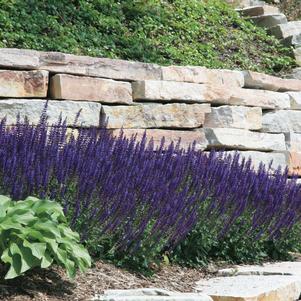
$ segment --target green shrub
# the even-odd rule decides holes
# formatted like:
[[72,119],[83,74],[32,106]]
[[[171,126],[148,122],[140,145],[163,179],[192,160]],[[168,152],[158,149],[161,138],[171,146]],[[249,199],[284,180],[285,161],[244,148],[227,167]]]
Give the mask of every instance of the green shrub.
[[61,206],[55,202],[46,200],[41,200],[30,196],[23,201],[14,202],[9,198],[4,196],[0,196],[0,250],[1,260],[6,264],[10,266],[5,278],[8,279],[14,278],[35,267],[47,268],[54,262],[58,264],[66,269],[69,277],[74,277],[77,267],[83,272],[91,265],[91,260],[89,254],[79,242],[79,235],[68,227]]
[[222,0],[171,0],[167,1],[155,0],[128,0],[124,1],[114,0],[51,0],[47,1],[31,0],[0,0],[0,47],[30,48],[40,50],[68,52],[76,54],[135,60],[162,64],[197,65],[213,68],[229,68],[248,69],[273,73],[281,71],[291,66],[294,62],[289,56],[291,51],[282,47],[278,40],[270,36],[262,29],[258,28],[251,23],[240,18],[238,14]]

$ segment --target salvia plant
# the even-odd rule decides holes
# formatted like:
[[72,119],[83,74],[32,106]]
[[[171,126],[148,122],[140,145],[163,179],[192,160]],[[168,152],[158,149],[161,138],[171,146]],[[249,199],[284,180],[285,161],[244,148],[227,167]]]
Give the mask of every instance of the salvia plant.
[[91,265],[91,260],[89,254],[83,246],[79,244],[79,234],[71,230],[63,213],[62,207],[57,202],[46,200],[41,200],[30,196],[23,201],[14,202],[8,197],[4,196],[0,196],[0,255],[1,261],[10,266],[5,278],[8,279],[14,278],[35,267],[48,268],[52,263],[56,263],[65,268],[70,278],[74,277],[77,267],[83,272]]
[[[221,237],[227,234],[233,225],[239,223],[248,223],[243,235],[255,239],[264,235],[272,239],[282,238],[300,220],[301,210],[301,188],[294,179],[288,182],[288,171],[279,169],[272,174],[267,166],[261,165],[256,171],[252,167],[251,161],[240,158],[237,154],[231,156],[221,152],[213,152],[208,153],[197,151],[193,144],[187,150],[180,148],[180,143],[167,145],[162,141],[160,145],[155,146],[153,142],[147,142],[145,137],[139,142],[135,136],[127,140],[122,133],[117,137],[113,137],[107,129],[79,129],[77,134],[68,132],[65,121],[60,120],[55,124],[49,127],[44,113],[39,124],[35,126],[31,125],[28,120],[22,121],[18,118],[15,126],[8,127],[4,118],[0,125],[0,192],[10,196],[15,200],[23,199],[30,195],[42,198],[55,199],[61,203],[72,228],[80,233],[82,241],[88,240],[96,233],[98,242],[108,237],[114,239],[114,248],[132,253],[142,248],[150,250],[158,247],[162,250],[173,248],[197,225],[210,225]],[[248,217],[245,222],[242,215]]]

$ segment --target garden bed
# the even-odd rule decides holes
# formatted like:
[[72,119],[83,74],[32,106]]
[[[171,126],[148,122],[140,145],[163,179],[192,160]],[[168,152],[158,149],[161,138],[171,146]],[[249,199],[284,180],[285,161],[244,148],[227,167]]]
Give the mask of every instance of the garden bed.
[[84,274],[78,274],[74,281],[70,281],[67,277],[63,269],[56,267],[48,269],[36,269],[21,277],[13,280],[0,282],[0,300],[7,301],[27,301],[31,300],[40,301],[56,301],[61,300],[68,301],[91,300],[95,294],[100,294],[107,289],[123,289],[149,287],[153,287],[162,288],[174,291],[185,292],[192,292],[196,282],[205,277],[210,277],[210,272],[200,269],[191,269],[178,266],[165,266],[152,277],[149,278],[129,272],[123,269],[118,268],[113,265],[98,261],[95,265]]

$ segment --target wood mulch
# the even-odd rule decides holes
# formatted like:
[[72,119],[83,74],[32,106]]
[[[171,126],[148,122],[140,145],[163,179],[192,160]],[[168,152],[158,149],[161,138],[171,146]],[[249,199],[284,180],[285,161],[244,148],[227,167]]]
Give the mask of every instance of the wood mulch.
[[[163,267],[150,278],[135,274],[116,267],[110,264],[99,261],[95,263],[93,268],[89,269],[87,273],[78,275],[74,280],[69,280],[62,269],[58,267],[54,267],[45,270],[41,269],[37,269],[30,271],[23,276],[12,280],[4,281],[0,281],[0,300],[7,301],[57,301],[62,300],[71,301],[78,301],[91,300],[95,294],[100,294],[107,289],[121,289],[153,287],[168,289],[168,290],[182,292],[193,292],[195,284],[199,279],[210,277],[208,270],[186,268],[172,265]],[[3,279],[4,273],[0,271],[0,279]],[[211,268],[211,272],[214,272],[215,268]]]

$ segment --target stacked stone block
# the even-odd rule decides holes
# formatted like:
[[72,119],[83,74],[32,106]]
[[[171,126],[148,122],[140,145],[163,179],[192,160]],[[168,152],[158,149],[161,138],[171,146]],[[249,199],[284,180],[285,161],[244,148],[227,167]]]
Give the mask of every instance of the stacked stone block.
[[232,153],[237,150],[243,157],[251,157],[256,168],[261,162],[268,164],[273,159],[273,168],[289,166],[290,172],[301,173],[301,80],[293,79],[284,79],[264,74],[248,71],[216,70],[199,67],[170,66],[164,67],[153,64],[101,58],[95,58],[59,53],[11,49],[0,49],[0,118],[6,117],[9,125],[14,124],[18,112],[23,119],[27,115],[32,123],[37,123],[46,101],[48,101],[48,113],[50,123],[56,122],[60,114],[67,119],[67,125],[72,127],[77,113],[82,110],[76,127],[107,127],[114,135],[118,135],[121,128],[127,137],[135,135],[140,139],[145,133],[148,139],[152,138],[156,146],[160,145],[161,140],[164,136],[167,143],[181,141],[183,147],[187,148],[195,141],[197,150],[221,149]]

